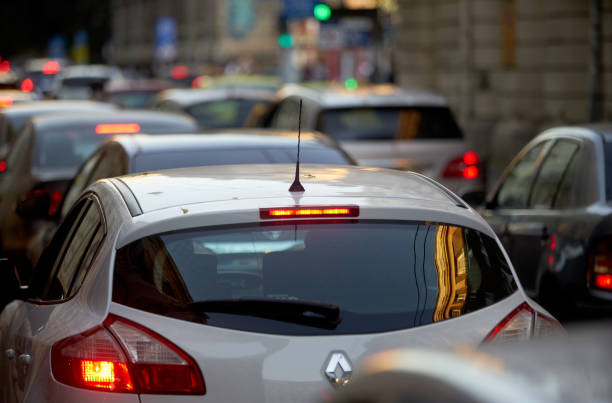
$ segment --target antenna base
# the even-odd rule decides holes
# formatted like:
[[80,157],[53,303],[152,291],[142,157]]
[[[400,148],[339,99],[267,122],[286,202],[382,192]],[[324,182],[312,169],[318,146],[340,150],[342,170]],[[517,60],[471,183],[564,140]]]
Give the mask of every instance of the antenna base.
[[299,180],[296,176],[296,178],[292,184],[289,189],[290,192],[304,192],[305,190],[304,188],[299,181]]

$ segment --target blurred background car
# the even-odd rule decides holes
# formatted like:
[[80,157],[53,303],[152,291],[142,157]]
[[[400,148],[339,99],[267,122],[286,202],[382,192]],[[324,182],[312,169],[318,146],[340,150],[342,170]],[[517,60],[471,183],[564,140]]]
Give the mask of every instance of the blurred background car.
[[103,96],[104,87],[112,81],[120,81],[124,79],[120,69],[114,66],[100,65],[72,65],[61,70],[55,75],[50,92],[51,97],[58,99],[89,99],[102,100]]
[[274,92],[276,92],[282,84],[281,80],[276,76],[272,75],[254,74],[234,74],[232,75],[202,75],[195,78],[192,87],[209,89],[214,88],[241,88],[263,90]]
[[[258,89],[236,88],[219,88],[217,89],[172,89],[161,92],[154,105],[154,109],[171,112],[188,114],[196,119],[202,129],[215,129],[243,127],[253,110],[259,108],[265,108],[273,102],[275,97],[274,92]],[[290,128],[281,128],[287,130],[296,130],[297,126]]]
[[559,317],[575,317],[582,308],[581,316],[588,317],[588,312],[612,315],[612,124],[599,124],[552,128],[542,133],[525,146],[508,167],[480,211],[501,239],[527,292]]
[[33,58],[26,61],[23,68],[23,74],[21,84],[21,90],[28,92],[32,91],[42,96],[48,96],[51,90],[55,76],[64,68],[68,66],[70,62],[66,59],[58,58]]
[[108,135],[138,133],[145,130],[149,133],[193,132],[197,127],[194,120],[186,116],[149,111],[110,111],[106,113],[98,112],[83,112],[76,114],[58,114],[37,116],[29,120],[17,138],[3,165],[4,169],[0,176],[0,241],[3,255],[17,261],[27,270],[29,264],[25,256],[26,246],[41,224],[41,220],[48,219],[53,216],[62,199],[67,186],[82,163],[89,157]]
[[405,90],[391,85],[367,85],[350,90],[341,85],[330,83],[314,83],[310,84],[289,84],[279,90],[277,102],[260,119],[257,125],[280,129],[297,130],[299,101],[303,101],[302,126],[305,130],[317,130],[334,138],[362,165],[416,171],[434,179],[460,195],[484,190],[484,182],[479,156],[470,149],[445,100],[442,96],[430,92]]
[[[213,166],[156,171],[107,179],[94,183],[74,204],[39,261],[27,290],[20,288],[12,265],[2,264],[0,284],[9,284],[3,297],[18,296],[0,314],[1,349],[14,351],[15,359],[0,367],[0,387],[9,400],[67,400],[146,401],[153,394],[153,400],[170,402],[205,400],[220,402],[310,402],[350,379],[354,364],[367,355],[395,347],[450,345],[459,341],[472,345],[525,339],[559,330],[561,325],[523,293],[495,235],[483,219],[463,201],[432,180],[416,173],[343,165],[303,164],[298,177],[306,191],[293,193],[289,189],[296,176],[295,164]],[[30,356],[24,370],[19,357],[24,354]]]
[[30,117],[48,114],[65,113],[93,112],[98,111],[108,111],[115,108],[112,104],[90,101],[58,101],[47,100],[43,101],[35,101],[24,103],[10,107],[0,109],[0,160],[4,161],[12,145],[17,137],[17,134]]
[[103,100],[114,104],[125,109],[150,109],[153,105],[158,94],[162,91],[171,87],[171,83],[161,80],[141,79],[135,80],[127,80],[119,82],[112,82],[105,86],[104,91]]
[[[53,235],[57,226],[65,217],[75,201],[88,186],[100,179],[156,170],[187,167],[218,165],[295,163],[297,156],[296,148],[297,140],[297,133],[285,131],[254,129],[238,129],[227,131],[204,132],[196,134],[147,135],[143,134],[113,137],[104,142],[88,160],[82,165],[69,186],[52,219],[42,223],[27,248],[27,258],[34,266]],[[320,133],[301,133],[301,163],[355,165],[354,160],[340,148],[334,140]]]
[[437,403],[457,402],[462,403],[506,403],[521,402],[544,403],[565,403],[582,402],[587,403],[612,402],[612,386],[609,381],[612,370],[612,355],[608,346],[612,331],[612,322],[588,323],[568,328],[568,335],[535,339],[524,343],[513,343],[481,346],[478,350],[462,345],[449,350],[417,349],[391,350],[373,355],[364,360],[352,382],[324,401],[335,403],[398,403],[402,402]]

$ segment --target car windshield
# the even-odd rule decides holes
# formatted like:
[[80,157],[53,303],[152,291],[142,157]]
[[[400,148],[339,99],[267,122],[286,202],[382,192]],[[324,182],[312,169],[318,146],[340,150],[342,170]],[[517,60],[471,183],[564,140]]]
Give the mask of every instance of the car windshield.
[[[323,221],[266,225],[260,224],[194,229],[150,236],[121,247],[116,254],[113,294],[113,301],[138,309],[213,326],[266,333],[302,335],[372,333],[410,328],[444,320],[477,310],[505,298],[516,290],[516,284],[502,253],[493,239],[476,231],[456,226],[418,222],[356,220],[339,222]],[[280,313],[266,312],[274,309],[275,302],[287,301]],[[310,326],[308,319],[326,322]]]
[[265,101],[250,99],[228,99],[201,103],[187,108],[187,112],[197,120],[201,128],[210,129],[242,127],[245,123],[250,114],[252,109],[257,105],[269,105],[269,102]]
[[[213,148],[205,150],[197,149],[169,152],[138,154],[133,160],[131,171],[136,172],[184,167],[218,165],[248,164],[283,163],[295,163],[296,157],[296,148],[249,148],[240,146],[235,148],[221,149]],[[349,165],[353,163],[339,150],[334,148],[312,147],[303,147],[301,155],[301,162],[306,163],[336,164]]]
[[448,108],[444,107],[365,107],[359,108],[327,109],[322,112],[318,124],[318,130],[323,132],[338,140],[398,140],[421,139],[459,139],[463,137],[461,131]]

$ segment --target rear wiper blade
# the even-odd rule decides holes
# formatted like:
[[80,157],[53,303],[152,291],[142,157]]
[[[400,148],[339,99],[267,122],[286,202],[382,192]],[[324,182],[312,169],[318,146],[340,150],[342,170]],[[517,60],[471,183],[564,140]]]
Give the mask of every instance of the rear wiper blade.
[[209,300],[196,301],[188,304],[189,309],[198,312],[211,312],[236,314],[253,316],[300,324],[333,330],[342,321],[339,306],[335,304],[316,301],[300,300],[291,300],[267,298],[262,299],[252,298],[239,298],[237,299]]

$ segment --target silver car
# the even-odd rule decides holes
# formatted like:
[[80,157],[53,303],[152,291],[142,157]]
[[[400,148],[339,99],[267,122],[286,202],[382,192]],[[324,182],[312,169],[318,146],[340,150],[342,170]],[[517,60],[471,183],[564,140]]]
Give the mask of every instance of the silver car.
[[302,165],[303,193],[287,190],[294,179],[294,164],[213,166],[152,172],[102,180],[92,185],[74,205],[41,258],[27,290],[19,287],[11,266],[5,262],[0,273],[4,299],[16,298],[0,314],[0,389],[5,401],[52,402],[78,401],[135,402],[288,402],[311,402],[350,382],[353,369],[365,355],[391,348],[450,345],[460,342],[472,345],[525,339],[559,330],[559,324],[524,294],[495,234],[481,217],[455,196],[423,175],[349,166]]
[[342,86],[330,83],[313,83],[309,84],[288,84],[278,91],[276,104],[257,122],[261,126],[297,131],[299,100],[302,100],[302,129],[321,131],[337,140],[348,153],[355,157],[359,165],[380,167],[419,172],[434,179],[461,196],[485,190],[480,158],[467,144],[448,104],[442,96],[431,92],[401,89],[391,85],[367,85],[351,91]]

